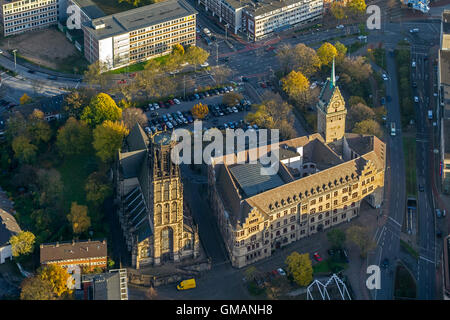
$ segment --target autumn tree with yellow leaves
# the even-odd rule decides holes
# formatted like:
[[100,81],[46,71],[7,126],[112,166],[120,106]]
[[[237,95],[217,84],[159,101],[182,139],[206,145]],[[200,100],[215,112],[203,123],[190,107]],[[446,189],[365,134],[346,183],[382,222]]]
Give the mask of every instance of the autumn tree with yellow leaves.
[[191,111],[193,115],[199,119],[203,119],[209,112],[208,106],[204,104],[200,103],[194,105]]
[[115,122],[107,120],[93,130],[93,146],[96,151],[96,155],[104,162],[108,162],[113,160],[115,155],[122,145],[123,138],[128,135],[129,131],[122,122]]

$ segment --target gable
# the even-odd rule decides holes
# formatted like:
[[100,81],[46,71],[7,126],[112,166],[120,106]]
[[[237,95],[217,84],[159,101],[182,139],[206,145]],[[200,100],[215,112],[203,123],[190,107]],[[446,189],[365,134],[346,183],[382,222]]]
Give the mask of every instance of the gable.
[[338,87],[335,87],[335,89],[328,103],[327,108],[327,113],[332,113],[346,111],[345,105],[345,101]]

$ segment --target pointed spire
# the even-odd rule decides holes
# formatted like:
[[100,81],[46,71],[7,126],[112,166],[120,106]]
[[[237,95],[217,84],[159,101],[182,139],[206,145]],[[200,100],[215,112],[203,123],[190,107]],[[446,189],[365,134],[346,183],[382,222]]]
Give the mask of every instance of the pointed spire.
[[331,88],[335,87],[335,81],[336,83],[335,76],[335,59],[333,56],[333,61],[331,74],[330,85]]

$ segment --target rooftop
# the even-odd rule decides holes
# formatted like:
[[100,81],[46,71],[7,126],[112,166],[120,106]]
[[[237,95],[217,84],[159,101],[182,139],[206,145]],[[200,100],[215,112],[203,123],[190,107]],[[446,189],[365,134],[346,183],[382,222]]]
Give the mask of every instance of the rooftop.
[[[197,13],[192,7],[183,0],[169,0],[157,3],[126,11],[111,15],[92,20],[92,23],[85,23],[84,25],[98,40],[108,38],[157,24],[171,20],[184,17],[189,15],[193,15]],[[92,26],[98,26],[97,30]]]
[[440,50],[439,59],[440,59],[440,63],[441,69],[440,67],[441,83],[450,86],[450,51],[446,50]]
[[91,20],[103,17],[106,15],[93,1],[89,0],[72,0]]
[[88,296],[84,299],[91,300],[121,300],[120,289],[120,274],[117,272],[113,273],[89,274],[82,275],[82,280],[83,286],[89,285],[87,292]]
[[12,236],[15,235],[21,231],[20,227],[17,223],[12,213],[14,213],[13,204],[8,198],[5,192],[0,188],[0,247],[1,247],[7,244]]
[[449,34],[450,32],[450,10],[444,10],[443,12],[442,21],[443,31],[445,34]]
[[41,264],[56,261],[72,259],[92,258],[97,257],[107,257],[107,244],[106,240],[101,241],[99,240],[87,241],[82,241],[60,242],[53,243],[47,244],[41,244],[40,249],[40,260]]
[[311,2],[307,0],[240,0],[226,0],[227,3],[235,9],[237,9],[245,7],[247,12],[251,15],[255,17],[290,5],[301,2]]

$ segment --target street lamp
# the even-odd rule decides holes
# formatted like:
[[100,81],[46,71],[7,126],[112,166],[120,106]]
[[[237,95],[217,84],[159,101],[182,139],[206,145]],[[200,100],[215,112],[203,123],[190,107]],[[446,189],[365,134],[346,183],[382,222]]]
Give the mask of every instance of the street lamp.
[[15,68],[14,68],[16,71],[16,53],[17,49],[15,49],[12,51],[14,55],[14,62]]

